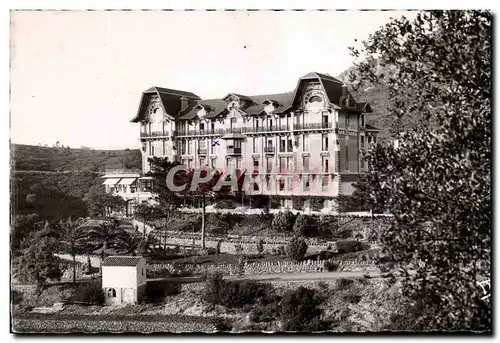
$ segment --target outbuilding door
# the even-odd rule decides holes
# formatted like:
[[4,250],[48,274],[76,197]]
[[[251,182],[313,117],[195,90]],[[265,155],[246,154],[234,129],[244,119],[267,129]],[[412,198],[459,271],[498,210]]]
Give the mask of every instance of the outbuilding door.
[[125,303],[135,303],[134,294],[134,289],[130,288],[125,288],[123,291],[123,297],[122,302]]

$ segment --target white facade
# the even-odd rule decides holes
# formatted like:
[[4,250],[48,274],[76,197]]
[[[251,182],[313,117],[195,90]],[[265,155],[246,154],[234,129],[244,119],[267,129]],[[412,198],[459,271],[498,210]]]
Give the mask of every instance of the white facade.
[[131,256],[119,256],[120,259],[134,259],[138,260],[136,265],[132,266],[128,265],[106,265],[106,263],[116,257],[112,256],[106,259],[102,267],[102,286],[105,297],[105,305],[114,305],[127,303],[130,304],[134,304],[138,302],[146,285],[146,263],[145,259]]

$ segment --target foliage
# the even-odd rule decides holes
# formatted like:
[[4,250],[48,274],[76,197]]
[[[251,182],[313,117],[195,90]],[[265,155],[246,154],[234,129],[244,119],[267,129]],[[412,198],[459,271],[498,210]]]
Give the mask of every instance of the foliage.
[[[403,276],[403,294],[413,301],[421,301],[423,310],[408,329],[461,330],[489,330],[491,326],[491,305],[482,299],[482,290],[477,284],[477,279],[490,279],[492,210],[491,203],[491,135],[492,131],[491,106],[491,13],[480,11],[434,11],[419,13],[413,23],[404,18],[393,20],[370,37],[364,44],[364,53],[369,58],[358,67],[361,77],[383,84],[389,91],[389,112],[398,115],[398,121],[414,117],[419,125],[398,128],[399,146],[380,144],[369,151],[367,158],[369,171],[366,178],[373,204],[384,204],[394,216],[392,226],[382,235],[387,254],[401,265],[402,269],[414,271]],[[376,65],[392,69],[390,75],[377,73]]]
[[102,305],[105,299],[104,294],[102,289],[102,285],[100,280],[92,280],[91,282],[78,283],[70,299],[71,301],[76,302],[82,302],[87,304],[91,304]]
[[223,200],[215,203],[214,208],[217,209],[235,209],[236,207],[236,206],[233,201],[229,200]]
[[106,249],[120,249],[123,245],[125,241],[129,238],[127,232],[120,228],[119,228],[117,224],[113,222],[105,222],[101,224],[93,227],[88,230],[87,250],[93,250],[100,249],[102,258],[106,257]]
[[82,226],[85,221],[81,218],[73,222],[70,217],[65,221],[60,221],[58,225],[59,235],[64,251],[70,255],[73,259],[72,267],[73,269],[73,283],[76,283],[76,263],[75,259],[76,255],[84,251],[84,242],[88,235],[88,234]]
[[286,210],[281,212],[281,211],[274,215],[274,217],[272,221],[272,226],[273,230],[280,232],[288,232],[292,231],[295,219],[295,218],[294,214],[290,211]]
[[307,332],[322,331],[326,329],[325,324],[320,319],[322,311],[319,307],[323,300],[319,295],[316,290],[307,288],[301,286],[301,287],[285,293],[280,303],[280,318],[283,323],[283,329],[286,331],[296,331]]
[[88,208],[90,212],[93,216],[98,216],[111,217],[113,212],[120,212],[124,210],[126,206],[126,201],[122,197],[105,192],[103,185],[95,185],[90,188],[88,193],[85,195],[84,199],[87,203]]
[[295,221],[293,228],[294,233],[297,235],[306,236],[312,236],[317,229],[318,224],[315,219],[315,217],[307,215],[301,214],[299,214]]
[[288,257],[296,261],[302,261],[307,251],[308,246],[307,246],[306,242],[302,239],[297,237],[293,237],[289,242],[286,247],[286,253]]
[[235,282],[223,280],[222,274],[218,273],[209,276],[205,284],[205,300],[210,303],[216,305],[221,305],[232,308],[241,308],[245,305],[249,304],[253,304],[260,298],[268,296],[270,293],[272,288],[269,284],[261,283],[254,281],[247,281]]
[[352,279],[342,278],[338,280],[337,285],[337,290],[343,290],[348,288],[352,286],[354,282]]
[[369,247],[367,245],[361,242],[353,240],[344,240],[342,241],[338,241],[337,243],[337,247],[338,253],[349,253],[365,250]]
[[264,241],[263,239],[259,239],[256,244],[256,249],[259,256],[262,256],[264,252]]
[[11,304],[13,305],[17,305],[21,303],[22,303],[23,299],[23,294],[20,292],[15,290],[11,290]]
[[61,272],[59,264],[59,259],[53,254],[58,251],[59,243],[54,237],[42,237],[41,239],[33,242],[28,249],[25,250],[21,258],[19,265],[19,276],[22,281],[35,283],[38,293],[40,294],[47,283],[47,279],[54,279],[59,280],[61,276]]
[[324,264],[325,269],[330,272],[338,271],[339,267],[339,264],[333,261],[330,260],[326,260]]
[[141,300],[144,303],[159,303],[164,302],[166,296],[171,296],[180,294],[181,288],[181,284],[177,283],[161,282],[148,282],[145,291]]

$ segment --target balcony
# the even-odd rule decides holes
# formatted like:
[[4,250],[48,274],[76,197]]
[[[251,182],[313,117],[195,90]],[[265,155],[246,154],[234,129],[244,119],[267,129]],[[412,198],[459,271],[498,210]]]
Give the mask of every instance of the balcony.
[[228,155],[241,155],[241,148],[232,148],[228,147],[226,153]]
[[209,128],[211,129],[195,130],[180,130],[176,132],[176,136],[203,136],[220,135],[224,134],[225,129],[213,129]]
[[208,149],[206,148],[199,148],[197,151],[198,155],[207,155],[208,151]]
[[264,148],[264,152],[267,154],[275,154],[275,147],[269,146],[268,146]]
[[316,130],[328,129],[332,129],[334,124],[330,122],[326,123],[327,122],[322,122],[320,123],[313,123],[295,124],[294,127],[294,131]]
[[287,125],[282,125],[278,126],[274,126],[250,127],[244,127],[242,133],[265,133],[278,132],[282,132],[291,131],[291,126]]
[[140,134],[140,138],[143,139],[149,139],[162,138],[166,138],[171,136],[171,133],[168,131],[155,131],[153,132],[141,132]]

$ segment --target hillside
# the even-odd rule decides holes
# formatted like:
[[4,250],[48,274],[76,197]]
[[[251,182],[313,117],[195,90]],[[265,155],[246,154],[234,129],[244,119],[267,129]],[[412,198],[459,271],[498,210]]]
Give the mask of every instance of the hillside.
[[15,144],[11,144],[11,165],[13,170],[48,171],[82,171],[103,172],[107,169],[118,169],[122,168],[131,169],[141,169],[141,154],[138,149],[112,150],[72,149],[68,147],[46,147]]
[[92,186],[102,184],[101,176],[106,169],[141,169],[141,154],[139,150],[105,150],[75,149],[55,147],[46,147],[11,144],[11,211],[13,215],[25,215],[35,213],[42,219],[52,220],[69,216],[76,217],[88,215],[87,207],[83,199]]

